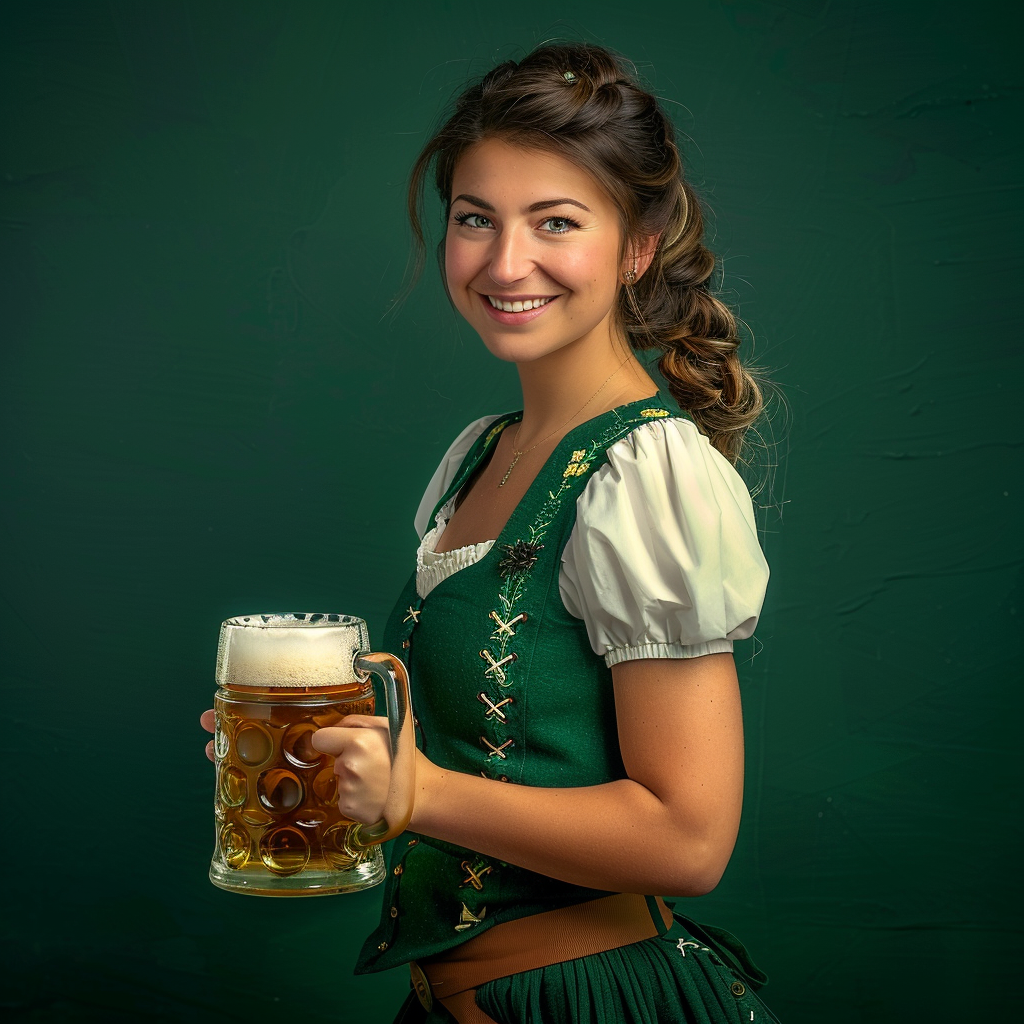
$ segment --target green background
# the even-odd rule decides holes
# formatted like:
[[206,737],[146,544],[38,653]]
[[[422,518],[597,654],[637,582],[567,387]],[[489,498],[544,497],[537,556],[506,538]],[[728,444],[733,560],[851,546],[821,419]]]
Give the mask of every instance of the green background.
[[781,387],[764,460],[777,466],[757,501],[772,578],[757,639],[738,645],[749,743],[742,836],[722,884],[687,912],[738,932],[772,980],[763,994],[785,1023],[1002,1020],[1019,970],[1019,637],[1021,140],[1020,6],[1007,3],[728,2],[547,4],[252,2],[43,2],[3,3],[2,193],[4,552],[4,946],[0,1006],[13,1021],[386,1021],[408,988],[402,972],[354,979],[350,964],[376,917],[379,892],[299,902],[247,899],[210,886],[212,775],[197,714],[210,705],[218,623],[229,615],[281,609],[359,613],[377,637],[414,556],[413,510],[442,452],[466,422],[519,406],[515,368],[495,362],[446,302],[433,264],[405,307],[389,316],[410,249],[402,198],[407,172],[447,99],[470,77],[555,35],[604,43],[635,59],[683,133],[690,176],[710,206],[710,245],[724,258],[725,288]]

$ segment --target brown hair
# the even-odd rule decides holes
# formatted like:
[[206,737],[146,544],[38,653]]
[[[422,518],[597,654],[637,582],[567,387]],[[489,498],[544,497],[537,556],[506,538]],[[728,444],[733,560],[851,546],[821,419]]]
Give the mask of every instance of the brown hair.
[[[704,225],[700,199],[685,178],[672,124],[655,98],[627,70],[628,61],[603,47],[581,42],[539,46],[518,63],[508,60],[462,91],[450,116],[423,148],[413,167],[408,192],[408,211],[415,242],[415,265],[406,296],[423,270],[425,244],[421,213],[425,179],[432,161],[436,161],[434,179],[447,224],[455,166],[466,149],[483,139],[498,138],[515,145],[557,153],[590,173],[619,207],[623,234],[621,258],[632,244],[634,253],[642,252],[643,238],[661,234],[648,272],[620,290],[615,316],[634,349],[661,349],[658,366],[675,400],[690,414],[715,447],[735,463],[739,459],[744,433],[764,408],[756,375],[739,363],[737,321],[729,308],[708,289],[717,259],[703,244]],[[437,251],[446,291],[443,235]]]

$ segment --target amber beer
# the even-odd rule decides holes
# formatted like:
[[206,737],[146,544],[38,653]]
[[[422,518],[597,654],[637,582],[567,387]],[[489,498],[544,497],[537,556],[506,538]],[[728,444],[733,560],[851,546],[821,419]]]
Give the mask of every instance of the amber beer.
[[[318,752],[310,742],[314,732],[352,714],[374,715],[374,695],[369,673],[379,669],[364,664],[362,678],[354,662],[370,648],[364,621],[351,616],[292,613],[235,617],[222,624],[217,671],[218,690],[215,697],[216,843],[209,879],[220,888],[259,895],[327,895],[365,888],[382,881],[385,869],[379,846],[381,828],[374,837],[338,810],[334,757]],[[393,738],[406,724],[400,721],[391,724]],[[397,661],[386,654],[367,657]]]

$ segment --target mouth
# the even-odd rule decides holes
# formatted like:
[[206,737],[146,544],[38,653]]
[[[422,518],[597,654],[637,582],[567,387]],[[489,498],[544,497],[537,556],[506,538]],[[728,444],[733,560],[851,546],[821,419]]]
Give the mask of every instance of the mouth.
[[545,312],[561,296],[531,296],[520,299],[506,300],[499,297],[480,294],[480,299],[485,310],[494,320],[509,325],[516,325],[532,321]]
[[521,312],[540,307],[546,304],[556,296],[526,296],[513,299],[506,299],[499,296],[487,295],[486,297],[494,308],[509,312]]

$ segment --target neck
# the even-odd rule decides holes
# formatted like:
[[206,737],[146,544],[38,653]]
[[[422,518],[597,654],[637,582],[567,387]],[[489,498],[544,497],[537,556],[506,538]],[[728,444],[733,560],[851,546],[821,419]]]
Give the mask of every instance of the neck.
[[535,360],[517,364],[523,398],[523,418],[516,447],[524,450],[554,431],[552,443],[575,426],[622,404],[623,396],[630,395],[626,402],[652,394],[658,389],[623,337],[610,340],[606,337],[601,345],[584,338]]

